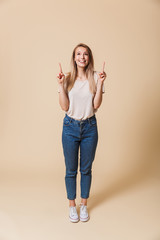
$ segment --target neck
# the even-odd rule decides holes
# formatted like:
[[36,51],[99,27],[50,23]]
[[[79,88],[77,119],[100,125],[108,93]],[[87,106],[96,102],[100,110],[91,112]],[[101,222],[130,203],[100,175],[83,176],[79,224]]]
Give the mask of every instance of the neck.
[[80,78],[82,78],[86,76],[85,71],[85,69],[83,68],[79,68],[78,66],[77,71],[77,76]]

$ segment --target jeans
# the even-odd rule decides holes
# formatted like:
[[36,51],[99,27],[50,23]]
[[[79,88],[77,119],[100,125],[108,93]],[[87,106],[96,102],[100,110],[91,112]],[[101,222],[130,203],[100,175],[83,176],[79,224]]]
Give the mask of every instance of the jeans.
[[97,122],[95,114],[91,117],[87,119],[83,120],[76,120],[70,117],[66,114],[63,120],[62,143],[66,169],[65,178],[65,182],[67,194],[67,198],[70,200],[74,200],[76,197],[76,183],[78,164],[78,160],[79,148],[80,150],[80,168],[81,178],[80,182],[81,190],[81,198],[88,198],[90,190],[91,185],[92,173],[92,164],[95,157],[95,154],[98,141],[98,135]]

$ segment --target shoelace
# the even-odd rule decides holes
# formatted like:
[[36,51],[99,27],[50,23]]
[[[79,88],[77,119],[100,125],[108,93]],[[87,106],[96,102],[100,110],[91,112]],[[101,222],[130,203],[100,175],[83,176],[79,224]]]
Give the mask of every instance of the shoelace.
[[76,207],[71,207],[71,213],[72,215],[77,214]]
[[87,211],[87,206],[83,204],[79,204],[79,207],[83,210],[81,211],[86,213]]

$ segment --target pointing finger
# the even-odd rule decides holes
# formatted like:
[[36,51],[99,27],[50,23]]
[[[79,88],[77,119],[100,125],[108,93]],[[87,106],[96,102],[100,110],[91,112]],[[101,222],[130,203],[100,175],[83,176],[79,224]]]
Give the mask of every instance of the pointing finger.
[[61,63],[59,63],[60,71],[62,74],[62,70]]
[[102,73],[104,72],[105,65],[105,61],[103,62]]

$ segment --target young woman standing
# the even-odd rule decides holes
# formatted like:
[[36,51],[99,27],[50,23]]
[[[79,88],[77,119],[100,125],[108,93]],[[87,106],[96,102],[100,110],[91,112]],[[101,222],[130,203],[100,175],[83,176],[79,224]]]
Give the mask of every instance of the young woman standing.
[[98,133],[97,120],[95,115],[102,102],[102,93],[104,93],[104,81],[106,77],[104,70],[105,61],[101,72],[94,71],[94,62],[92,52],[90,48],[86,44],[80,43],[73,50],[71,61],[71,71],[65,75],[62,71],[61,63],[60,65],[60,71],[57,77],[58,82],[59,102],[61,107],[65,112],[65,116],[63,120],[62,143],[66,169],[65,182],[67,194],[67,198],[69,199],[69,218],[71,222],[79,222],[79,217],[77,213],[75,200],[76,198],[76,184],[78,164],[78,160],[79,148],[80,150],[80,162],[81,184],[81,193],[80,216],[80,220],[84,222],[89,220],[89,215],[87,209],[87,200],[89,197],[92,175],[92,165],[95,155],[98,139]]

